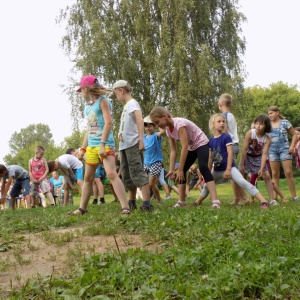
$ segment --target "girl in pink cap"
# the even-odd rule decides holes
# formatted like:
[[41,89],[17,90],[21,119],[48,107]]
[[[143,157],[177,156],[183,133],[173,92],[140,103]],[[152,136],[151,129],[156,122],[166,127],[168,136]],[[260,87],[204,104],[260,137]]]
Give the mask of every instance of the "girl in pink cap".
[[115,143],[112,132],[111,103],[106,94],[107,93],[104,87],[100,85],[96,77],[92,75],[82,77],[80,84],[80,88],[76,91],[81,93],[82,97],[88,102],[84,112],[88,122],[87,131],[81,148],[77,158],[82,159],[85,153],[86,154],[85,163],[85,172],[80,207],[68,215],[81,215],[87,212],[87,207],[90,197],[90,192],[92,188],[96,169],[99,164],[103,164],[108,178],[113,186],[114,189],[122,207],[122,214],[130,214],[130,211],[126,197],[126,192],[121,180],[117,174],[115,164]]

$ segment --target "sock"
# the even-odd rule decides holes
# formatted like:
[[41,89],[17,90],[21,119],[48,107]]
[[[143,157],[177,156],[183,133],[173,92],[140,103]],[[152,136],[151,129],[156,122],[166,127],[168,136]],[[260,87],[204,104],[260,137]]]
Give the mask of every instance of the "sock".
[[143,201],[143,206],[151,206],[151,204],[150,200],[147,200]]
[[105,200],[103,196],[101,199],[100,197],[100,201],[101,203],[105,203]]
[[138,208],[136,206],[136,200],[129,200],[128,203],[131,210]]

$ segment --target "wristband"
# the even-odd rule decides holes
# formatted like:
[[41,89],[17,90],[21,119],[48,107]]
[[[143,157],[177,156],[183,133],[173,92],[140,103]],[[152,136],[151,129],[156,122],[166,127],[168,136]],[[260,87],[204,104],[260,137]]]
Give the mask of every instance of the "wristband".
[[100,141],[100,144],[102,144],[106,145],[106,142]]
[[85,153],[86,151],[86,149],[84,148],[80,148],[80,152],[81,151]]

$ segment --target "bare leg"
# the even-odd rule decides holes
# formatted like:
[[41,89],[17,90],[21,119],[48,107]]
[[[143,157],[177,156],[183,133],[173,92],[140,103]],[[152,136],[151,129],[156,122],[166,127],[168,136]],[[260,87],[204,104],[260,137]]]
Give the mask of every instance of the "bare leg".
[[11,196],[10,200],[11,204],[11,210],[15,210],[15,201],[16,201],[14,196]]
[[292,160],[284,160],[286,161],[282,161],[282,164],[289,188],[292,198],[295,198],[297,196],[296,193],[295,184],[292,171]]
[[[280,162],[276,161],[274,162],[270,162],[272,174],[272,181],[273,181],[275,185],[279,187],[280,168]],[[277,197],[277,195],[275,192],[274,194],[274,199],[278,198]]]
[[265,171],[262,176],[262,177],[265,182],[266,187],[269,197],[269,201],[272,201],[274,196],[273,184],[271,180],[270,175],[268,171]]
[[155,197],[158,202],[161,202],[162,200],[162,198],[161,198],[159,190],[156,184],[157,182],[157,178],[154,177],[150,175],[149,178],[149,189],[150,187],[153,191]]

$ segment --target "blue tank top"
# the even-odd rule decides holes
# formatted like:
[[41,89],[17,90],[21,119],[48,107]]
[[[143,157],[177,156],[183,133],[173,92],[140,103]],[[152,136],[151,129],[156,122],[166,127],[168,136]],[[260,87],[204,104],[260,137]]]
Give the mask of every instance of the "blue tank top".
[[[88,146],[95,147],[99,146],[102,136],[102,134],[104,126],[104,120],[102,111],[100,107],[100,103],[104,98],[104,101],[107,101],[111,112],[112,108],[112,107],[111,103],[108,98],[104,95],[99,98],[91,105],[85,107],[85,111],[84,113],[87,118],[88,128],[87,127],[88,133]],[[112,131],[110,131],[108,138],[106,142],[106,145],[113,147],[115,146],[115,143]]]

